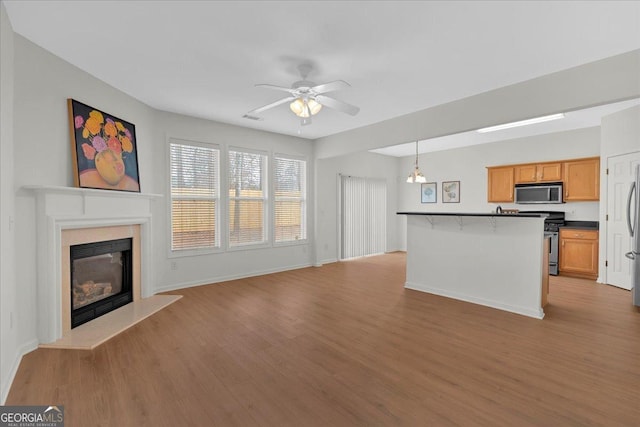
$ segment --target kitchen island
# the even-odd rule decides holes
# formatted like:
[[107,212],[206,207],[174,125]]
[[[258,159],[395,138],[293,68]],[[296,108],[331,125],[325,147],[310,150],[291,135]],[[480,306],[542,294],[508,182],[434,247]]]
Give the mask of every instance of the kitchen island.
[[507,214],[420,212],[397,212],[407,216],[407,245],[406,288],[430,293],[504,310],[539,319],[544,318],[542,287],[546,274],[545,256],[548,250],[544,238],[544,214]]

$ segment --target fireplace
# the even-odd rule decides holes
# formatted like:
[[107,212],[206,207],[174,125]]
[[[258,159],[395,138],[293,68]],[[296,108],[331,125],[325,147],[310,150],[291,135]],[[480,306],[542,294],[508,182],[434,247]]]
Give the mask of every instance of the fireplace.
[[125,238],[116,240],[103,241],[74,245],[70,247],[71,284],[70,288],[71,308],[71,329],[103,315],[133,301],[132,247],[132,238]]
[[[123,311],[139,306],[154,295],[154,270],[149,266],[152,251],[151,214],[152,201],[162,196],[151,194],[67,187],[41,186],[27,186],[22,188],[35,195],[36,218],[37,296],[37,325],[38,341],[40,345],[54,345],[84,331],[95,336],[99,335],[91,331],[91,324],[103,325],[106,315],[72,329],[71,323],[72,311],[71,246],[130,238],[132,247],[130,267],[132,274],[132,303],[122,307]],[[110,332],[109,327],[99,326],[111,337],[115,332]],[[77,308],[82,309],[101,301],[96,300]],[[86,279],[102,284],[102,279]]]

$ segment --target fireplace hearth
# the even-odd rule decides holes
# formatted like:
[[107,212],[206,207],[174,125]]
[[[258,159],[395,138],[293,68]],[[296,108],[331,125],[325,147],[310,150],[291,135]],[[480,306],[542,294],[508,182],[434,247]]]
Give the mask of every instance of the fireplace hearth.
[[132,284],[133,280],[132,267],[132,238],[95,242],[70,246],[71,284],[70,288],[71,310],[71,329],[76,327],[116,309],[133,301],[133,295]]

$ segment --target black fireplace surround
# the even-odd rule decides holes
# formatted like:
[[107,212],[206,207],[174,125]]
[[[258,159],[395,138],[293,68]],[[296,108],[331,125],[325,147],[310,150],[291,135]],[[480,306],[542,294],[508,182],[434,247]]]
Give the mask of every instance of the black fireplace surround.
[[133,301],[132,280],[132,238],[106,241],[75,245],[70,247],[71,287],[70,295],[71,303],[71,329],[76,327],[116,309]]

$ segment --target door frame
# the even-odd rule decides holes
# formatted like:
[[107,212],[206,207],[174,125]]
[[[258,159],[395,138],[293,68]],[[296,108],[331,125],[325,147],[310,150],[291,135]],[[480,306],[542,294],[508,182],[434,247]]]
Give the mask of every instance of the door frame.
[[[609,253],[609,235],[610,231],[609,222],[607,218],[609,207],[609,180],[610,176],[608,172],[609,160],[618,157],[636,154],[640,154],[640,151],[632,151],[630,152],[612,154],[605,158],[601,158],[601,174],[601,178],[600,201],[600,217],[601,231],[604,231],[604,236],[600,235],[599,250],[601,255],[599,261],[599,275],[597,282],[627,290],[627,288],[613,284],[608,283],[608,268],[607,264]],[[601,182],[605,183],[604,187]]]

